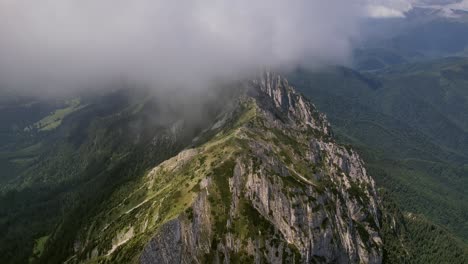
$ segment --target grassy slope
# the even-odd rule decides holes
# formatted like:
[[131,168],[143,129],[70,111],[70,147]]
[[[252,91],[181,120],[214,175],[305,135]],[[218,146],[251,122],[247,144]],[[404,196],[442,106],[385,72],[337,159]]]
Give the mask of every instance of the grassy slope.
[[55,129],[60,126],[64,118],[74,112],[86,107],[85,105],[81,105],[80,99],[76,98],[76,99],[67,100],[65,108],[58,109],[54,111],[34,124],[33,126],[40,131],[49,131]]
[[434,63],[411,65],[385,71],[373,76],[365,76],[347,69],[336,69],[323,73],[296,72],[290,76],[291,81],[317,105],[319,109],[328,115],[336,132],[343,142],[351,143],[359,149],[370,167],[374,169],[374,176],[379,184],[392,192],[404,210],[423,214],[433,221],[445,226],[461,239],[468,240],[468,195],[465,191],[468,187],[468,169],[465,163],[468,159],[467,124],[468,107],[466,83],[466,61],[458,59],[446,59]]
[[[41,238],[50,234],[50,230],[62,218],[65,228],[59,229],[55,240],[49,236],[49,248],[45,247],[45,253],[52,262],[69,253],[70,243],[86,217],[85,213],[90,216],[99,212],[96,205],[101,203],[109,205],[121,195],[126,195],[138,179],[134,175],[144,175],[152,165],[174,154],[182,145],[168,147],[163,145],[159,147],[157,152],[146,148],[149,144],[143,140],[136,144],[133,142],[136,136],[131,128],[137,123],[144,120],[146,110],[154,115],[154,109],[139,106],[129,108],[127,103],[116,98],[112,100],[106,99],[105,104],[93,104],[66,117],[55,131],[37,135],[40,142],[58,142],[51,147],[47,144],[31,147],[38,142],[27,142],[19,153],[32,151],[36,157],[41,152],[44,157],[23,175],[24,183],[21,191],[12,191],[1,197],[0,226],[2,256],[9,262],[23,262],[33,250],[40,251],[43,245],[34,241],[42,242]],[[439,174],[425,173],[426,165],[415,168],[420,174],[419,179],[408,179],[401,172],[392,170],[397,167],[404,168],[400,160],[396,160],[392,157],[418,157],[431,162],[438,161],[444,169],[448,160],[460,160],[460,155],[452,151],[442,151],[440,144],[436,144],[422,132],[387,114],[380,112],[361,102],[355,105],[356,100],[362,98],[370,101],[369,97],[363,97],[367,90],[378,88],[379,84],[365,78],[348,73],[342,73],[350,79],[338,79],[332,74],[331,79],[326,76],[320,82],[325,89],[311,98],[324,111],[336,111],[334,115],[330,115],[340,135],[350,137],[342,139],[363,148],[364,153],[377,160],[369,164],[383,169],[387,175],[377,175],[379,181],[399,195],[399,202],[407,208],[412,205],[427,215],[422,203],[435,205],[435,216],[429,215],[431,219],[438,219],[443,211],[456,225],[464,216],[456,216],[461,211],[453,206],[462,197],[464,181],[451,184],[450,180],[458,175],[449,177],[449,182],[441,182],[446,185],[445,204],[436,195],[441,185]],[[349,93],[342,97],[325,94],[333,91],[328,89],[340,86],[336,84],[350,85],[360,88],[353,91],[352,100],[348,99]],[[142,196],[135,195],[125,207],[133,208]],[[70,214],[62,214],[58,213],[65,208],[74,208]],[[402,191],[399,186],[412,187],[409,191]],[[74,201],[79,196],[81,203],[77,207]],[[388,168],[381,166],[378,161],[390,166]],[[115,255],[125,259],[125,253]],[[369,145],[378,147],[368,149]],[[373,134],[367,131],[379,131]],[[326,109],[327,105],[334,107]],[[409,169],[408,175],[413,175]],[[340,114],[342,119],[336,118]],[[127,153],[134,153],[130,157]]]
[[[56,241],[47,245],[43,259],[44,263],[62,261],[66,254],[54,255],[56,251],[66,252],[70,245],[67,241],[74,241],[80,248],[80,253],[74,254],[68,249],[68,254],[73,255],[68,261],[86,261],[92,263],[132,263],[137,262],[144,245],[148,243],[162,225],[175,218],[184,219],[193,217],[191,206],[195,198],[205,188],[208,178],[214,182],[208,186],[210,209],[210,218],[213,222],[214,241],[224,239],[228,232],[232,237],[241,239],[243,245],[252,239],[260,239],[264,244],[269,239],[281,243],[281,234],[276,233],[274,229],[245,198],[240,198],[238,211],[231,211],[231,198],[229,178],[233,176],[235,160],[243,160],[247,163],[252,162],[258,166],[256,157],[249,144],[261,144],[268,142],[274,142],[270,155],[302,174],[302,176],[294,174],[281,178],[287,191],[293,185],[295,192],[300,193],[298,186],[304,186],[302,181],[314,181],[310,164],[302,159],[309,147],[304,135],[294,139],[278,129],[267,129],[264,119],[258,115],[258,108],[251,98],[243,102],[228,121],[218,128],[212,128],[205,133],[207,141],[202,140],[195,148],[186,150],[145,173],[143,177],[137,177],[121,185],[108,195],[107,199],[95,205],[91,212],[82,213],[80,218],[87,219],[78,226],[77,239],[59,232],[54,235]],[[242,248],[237,252],[230,252],[231,262],[236,263],[253,263],[253,257],[246,254]],[[201,258],[203,263],[211,263],[216,254],[214,249]],[[323,191],[330,186],[331,182],[324,180],[317,180],[314,184]],[[236,214],[228,229],[226,222],[232,213]],[[356,194],[363,191],[356,185]],[[318,133],[312,130],[306,133]],[[223,116],[218,120],[225,120]]]
[[[6,130],[17,141],[7,142],[3,145],[6,163],[11,164],[13,156],[17,159],[31,156],[34,160],[10,172],[0,194],[0,254],[4,263],[25,263],[35,247],[36,257],[42,251],[46,254],[50,254],[47,245],[43,248],[42,243],[34,243],[43,236],[50,236],[46,243],[57,242],[51,232],[59,223],[68,223],[67,229],[60,229],[63,233],[63,244],[74,243],[66,238],[73,237],[84,218],[76,217],[93,210],[96,204],[107,199],[114,189],[138,175],[143,175],[145,170],[173,155],[190,143],[197,128],[179,130],[176,141],[172,137],[174,127],[181,115],[177,112],[161,112],[157,104],[149,102],[142,106],[138,103],[143,100],[132,100],[124,91],[85,100],[86,107],[74,111],[61,119],[60,125],[53,130],[41,131],[37,128],[25,131],[21,129],[13,131],[6,126]],[[33,124],[55,110],[49,108],[40,115],[28,118],[29,124]],[[22,110],[12,108],[10,113],[21,114]],[[65,253],[57,249],[52,253],[60,255]],[[8,116],[2,116],[3,120],[7,120]],[[10,124],[17,122],[13,118]],[[28,117],[29,109],[24,115]]]
[[[187,211],[200,190],[201,183],[208,174],[218,175],[214,179],[217,187],[209,191],[220,200],[230,197],[230,193],[222,196],[222,192],[226,187],[228,177],[218,172],[226,170],[224,167],[228,166],[231,174],[233,169],[232,157],[240,151],[238,141],[236,125],[234,125],[234,129],[221,132],[208,142],[194,149],[188,150],[162,163],[152,170],[145,173],[143,177],[136,177],[132,180],[123,184],[110,193],[107,199],[96,205],[92,212],[87,213],[83,218],[87,220],[78,226],[77,235],[81,241],[86,241],[83,251],[88,252],[95,250],[102,257],[94,258],[91,262],[100,262],[123,263],[136,262],[145,244],[154,236],[154,232],[163,224]],[[129,242],[120,244],[116,240],[116,234],[126,232],[131,229],[133,234]],[[49,245],[50,250],[49,254],[54,254],[55,248],[64,242],[65,237],[59,235],[56,242]],[[78,254],[71,258],[81,260],[89,258],[86,254]],[[251,116],[248,111],[241,115],[239,120],[247,119]],[[45,262],[51,261],[51,255],[43,256]],[[225,203],[216,206],[219,210]],[[214,194],[221,191],[219,198]],[[108,256],[102,256],[107,252]]]

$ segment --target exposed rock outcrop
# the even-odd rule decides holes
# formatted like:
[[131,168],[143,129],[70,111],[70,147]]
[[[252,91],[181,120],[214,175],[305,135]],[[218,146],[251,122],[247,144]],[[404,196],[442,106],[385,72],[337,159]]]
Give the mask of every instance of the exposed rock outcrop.
[[255,80],[245,82],[236,90],[229,90],[229,94],[235,94],[220,113],[214,113],[218,118],[208,125],[192,142],[192,146],[150,170],[146,174],[120,186],[98,207],[94,216],[81,227],[67,263],[94,262],[129,263],[299,263],[382,263],[382,243],[380,235],[378,201],[373,180],[367,173],[359,156],[353,151],[334,142],[328,121],[314,106],[278,75],[267,72]]
[[334,143],[326,117],[317,112],[314,106],[292,88],[286,80],[277,75],[266,73],[258,79],[248,83],[247,96],[240,100],[254,105],[253,115],[235,131],[233,145],[239,149],[235,154],[222,159],[206,172],[204,183],[193,203],[186,211],[159,227],[155,235],[145,247],[139,259],[141,263],[342,263],[382,263],[382,243],[379,233],[379,219],[378,202],[374,182],[367,173],[359,156],[353,151]]

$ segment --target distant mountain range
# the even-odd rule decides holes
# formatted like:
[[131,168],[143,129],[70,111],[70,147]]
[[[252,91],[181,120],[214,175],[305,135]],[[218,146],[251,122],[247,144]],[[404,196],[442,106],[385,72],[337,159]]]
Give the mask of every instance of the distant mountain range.
[[446,11],[440,7],[415,7],[406,13],[404,17],[400,18],[382,19],[370,19],[363,23],[363,32],[365,41],[355,51],[353,64],[356,69],[369,71],[383,68],[394,65],[421,61],[435,59],[448,56],[463,56],[468,55],[468,12],[461,10],[452,11],[457,15],[448,15]]

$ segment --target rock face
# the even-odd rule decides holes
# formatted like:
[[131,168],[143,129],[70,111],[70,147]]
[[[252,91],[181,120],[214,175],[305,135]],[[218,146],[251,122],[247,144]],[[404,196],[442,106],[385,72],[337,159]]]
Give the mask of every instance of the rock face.
[[155,167],[144,176],[117,189],[106,202],[96,210],[96,216],[80,230],[68,263],[90,262],[131,263],[320,263],[382,263],[382,243],[379,233],[379,221],[378,200],[373,180],[367,173],[359,156],[353,151],[334,142],[328,121],[310,102],[292,88],[284,78],[271,73],[266,73],[255,80],[243,83],[214,122],[193,140],[194,146]]
[[[144,249],[139,259],[141,263],[334,263],[382,263],[382,242],[378,232],[379,226],[378,200],[372,178],[368,176],[361,160],[355,152],[338,145],[333,141],[328,122],[308,101],[289,86],[286,80],[277,75],[266,73],[262,77],[247,84],[247,95],[240,100],[253,105],[255,114],[248,122],[242,123],[233,136],[236,140],[232,144],[240,148],[235,154],[222,160],[216,166],[223,167],[223,171],[214,169],[206,173],[204,185],[188,210],[161,226]],[[230,162],[231,166],[223,166]]]

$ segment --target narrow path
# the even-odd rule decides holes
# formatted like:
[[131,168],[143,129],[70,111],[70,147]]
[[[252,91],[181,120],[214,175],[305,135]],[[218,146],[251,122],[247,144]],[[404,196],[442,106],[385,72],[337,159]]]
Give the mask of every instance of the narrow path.
[[307,179],[296,171],[294,168],[289,168],[289,170],[290,170],[299,177],[299,179],[303,181],[305,183],[317,188],[318,186],[318,185]]

